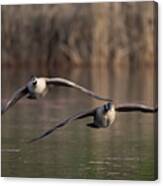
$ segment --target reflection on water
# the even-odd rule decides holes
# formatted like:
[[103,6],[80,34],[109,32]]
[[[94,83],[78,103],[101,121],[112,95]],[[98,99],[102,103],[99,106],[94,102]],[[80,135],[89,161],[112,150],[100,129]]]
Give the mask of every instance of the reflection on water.
[[[56,87],[51,89],[48,96],[37,102],[32,100],[23,99],[19,102],[2,117],[2,176],[33,177],[47,177],[70,178],[111,179],[133,179],[154,180],[157,166],[155,163],[156,156],[155,147],[156,140],[154,135],[156,122],[154,120],[154,114],[129,113],[118,113],[117,118],[113,125],[109,128],[103,129],[94,129],[86,127],[86,124],[90,122],[91,118],[75,121],[69,125],[55,132],[55,133],[43,140],[33,144],[26,144],[26,141],[35,137],[51,127],[59,120],[69,115],[104,103],[93,99],[75,90],[62,87]],[[70,74],[59,74],[60,76],[65,77],[87,87],[93,90],[100,95],[112,97],[117,103],[132,102],[136,102],[150,105],[154,105],[153,76],[153,69],[149,68],[138,70],[134,73],[124,68],[112,71],[105,68],[96,68],[92,70],[84,69],[76,69]],[[29,79],[29,74],[28,70],[19,71],[6,69],[2,70],[2,100],[9,98],[12,93],[20,86]]]

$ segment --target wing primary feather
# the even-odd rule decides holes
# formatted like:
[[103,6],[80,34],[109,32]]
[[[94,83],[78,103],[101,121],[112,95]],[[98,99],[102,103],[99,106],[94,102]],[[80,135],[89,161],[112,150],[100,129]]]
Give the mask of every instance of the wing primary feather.
[[27,86],[23,86],[25,87],[22,87],[16,91],[6,104],[2,106],[1,110],[1,114],[3,114],[11,107],[15,104],[16,104],[16,102],[27,94],[28,94],[28,90]]
[[88,95],[89,95],[97,99],[105,101],[112,101],[111,99],[103,97],[97,95],[92,91],[85,88],[73,82],[66,79],[60,78],[47,78],[46,82],[50,85],[51,84],[57,85],[70,87],[75,88],[87,94]]
[[136,112],[134,111],[149,113],[153,113],[158,111],[158,107],[152,107],[141,104],[121,104],[123,105],[116,106],[115,110],[119,112]]
[[94,109],[90,111],[82,112],[78,113],[71,116],[58,123],[57,125],[45,132],[41,135],[38,137],[34,138],[26,143],[32,143],[42,139],[43,138],[49,135],[53,132],[59,128],[60,128],[73,121],[74,120],[82,118],[83,116],[87,117],[85,116],[92,116],[94,114],[95,110],[96,109]]

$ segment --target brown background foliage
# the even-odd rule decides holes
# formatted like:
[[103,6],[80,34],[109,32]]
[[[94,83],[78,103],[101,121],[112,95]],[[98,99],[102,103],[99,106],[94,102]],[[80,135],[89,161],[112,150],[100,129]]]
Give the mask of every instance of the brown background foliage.
[[156,59],[156,37],[157,31],[156,26],[157,22],[156,5],[154,2],[131,2],[129,3],[107,3],[85,4],[43,5],[18,5],[2,6],[2,64],[9,65],[18,66],[32,65],[36,67],[46,67],[50,68],[54,66],[59,66],[60,67],[72,65],[108,65],[116,67],[123,65],[128,65],[134,68],[140,65],[153,65]]

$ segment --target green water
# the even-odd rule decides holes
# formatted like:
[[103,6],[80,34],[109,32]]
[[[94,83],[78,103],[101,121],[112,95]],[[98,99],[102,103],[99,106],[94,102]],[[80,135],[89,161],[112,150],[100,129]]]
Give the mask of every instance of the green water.
[[[75,121],[68,125],[60,129],[45,139],[33,144],[26,144],[27,141],[39,135],[56,124],[56,122],[74,113],[88,109],[104,103],[93,99],[73,89],[55,87],[50,90],[48,95],[44,98],[37,101],[23,99],[8,111],[2,118],[2,176],[9,177],[38,177],[96,179],[111,179],[154,180],[157,173],[156,150],[157,152],[156,137],[157,139],[155,116],[154,114],[131,113],[117,113],[117,117],[115,122],[110,128],[100,129],[87,128],[86,124],[91,122],[91,118]],[[58,74],[61,76],[70,79],[95,91],[97,94],[110,97],[116,100],[116,104],[127,102],[136,102],[150,105],[154,105],[153,77],[151,69],[138,70],[134,73],[129,73],[125,69],[117,70],[111,73],[107,68],[101,69],[97,68],[92,70],[84,69],[79,69],[71,72],[71,75],[67,74]],[[27,71],[11,70],[7,69],[2,69],[2,100],[6,101],[16,89],[29,79]]]

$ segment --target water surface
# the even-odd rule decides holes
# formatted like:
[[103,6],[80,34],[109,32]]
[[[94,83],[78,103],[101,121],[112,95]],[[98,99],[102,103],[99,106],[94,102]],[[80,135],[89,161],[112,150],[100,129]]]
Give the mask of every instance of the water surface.
[[[114,179],[129,179],[154,180],[157,166],[155,161],[156,157],[156,123],[154,114],[130,113],[117,113],[117,117],[115,122],[110,128],[102,129],[96,129],[88,128],[86,124],[92,122],[91,118],[75,121],[49,136],[45,139],[33,144],[26,144],[27,141],[39,135],[56,124],[56,122],[70,115],[83,110],[92,108],[104,103],[93,99],[73,89],[60,87],[53,87],[46,97],[37,101],[22,99],[2,117],[2,176],[13,177],[42,177],[65,178]],[[85,69],[77,69],[68,74],[61,75],[95,91],[97,94],[110,97],[117,101],[115,103],[134,102],[143,103],[149,105],[154,105],[154,92],[153,69],[149,68],[142,69],[132,72],[122,68],[111,71],[106,68],[96,68],[91,70]],[[16,89],[29,79],[29,74],[26,69],[22,71],[7,68],[2,70],[2,100],[6,101]]]

